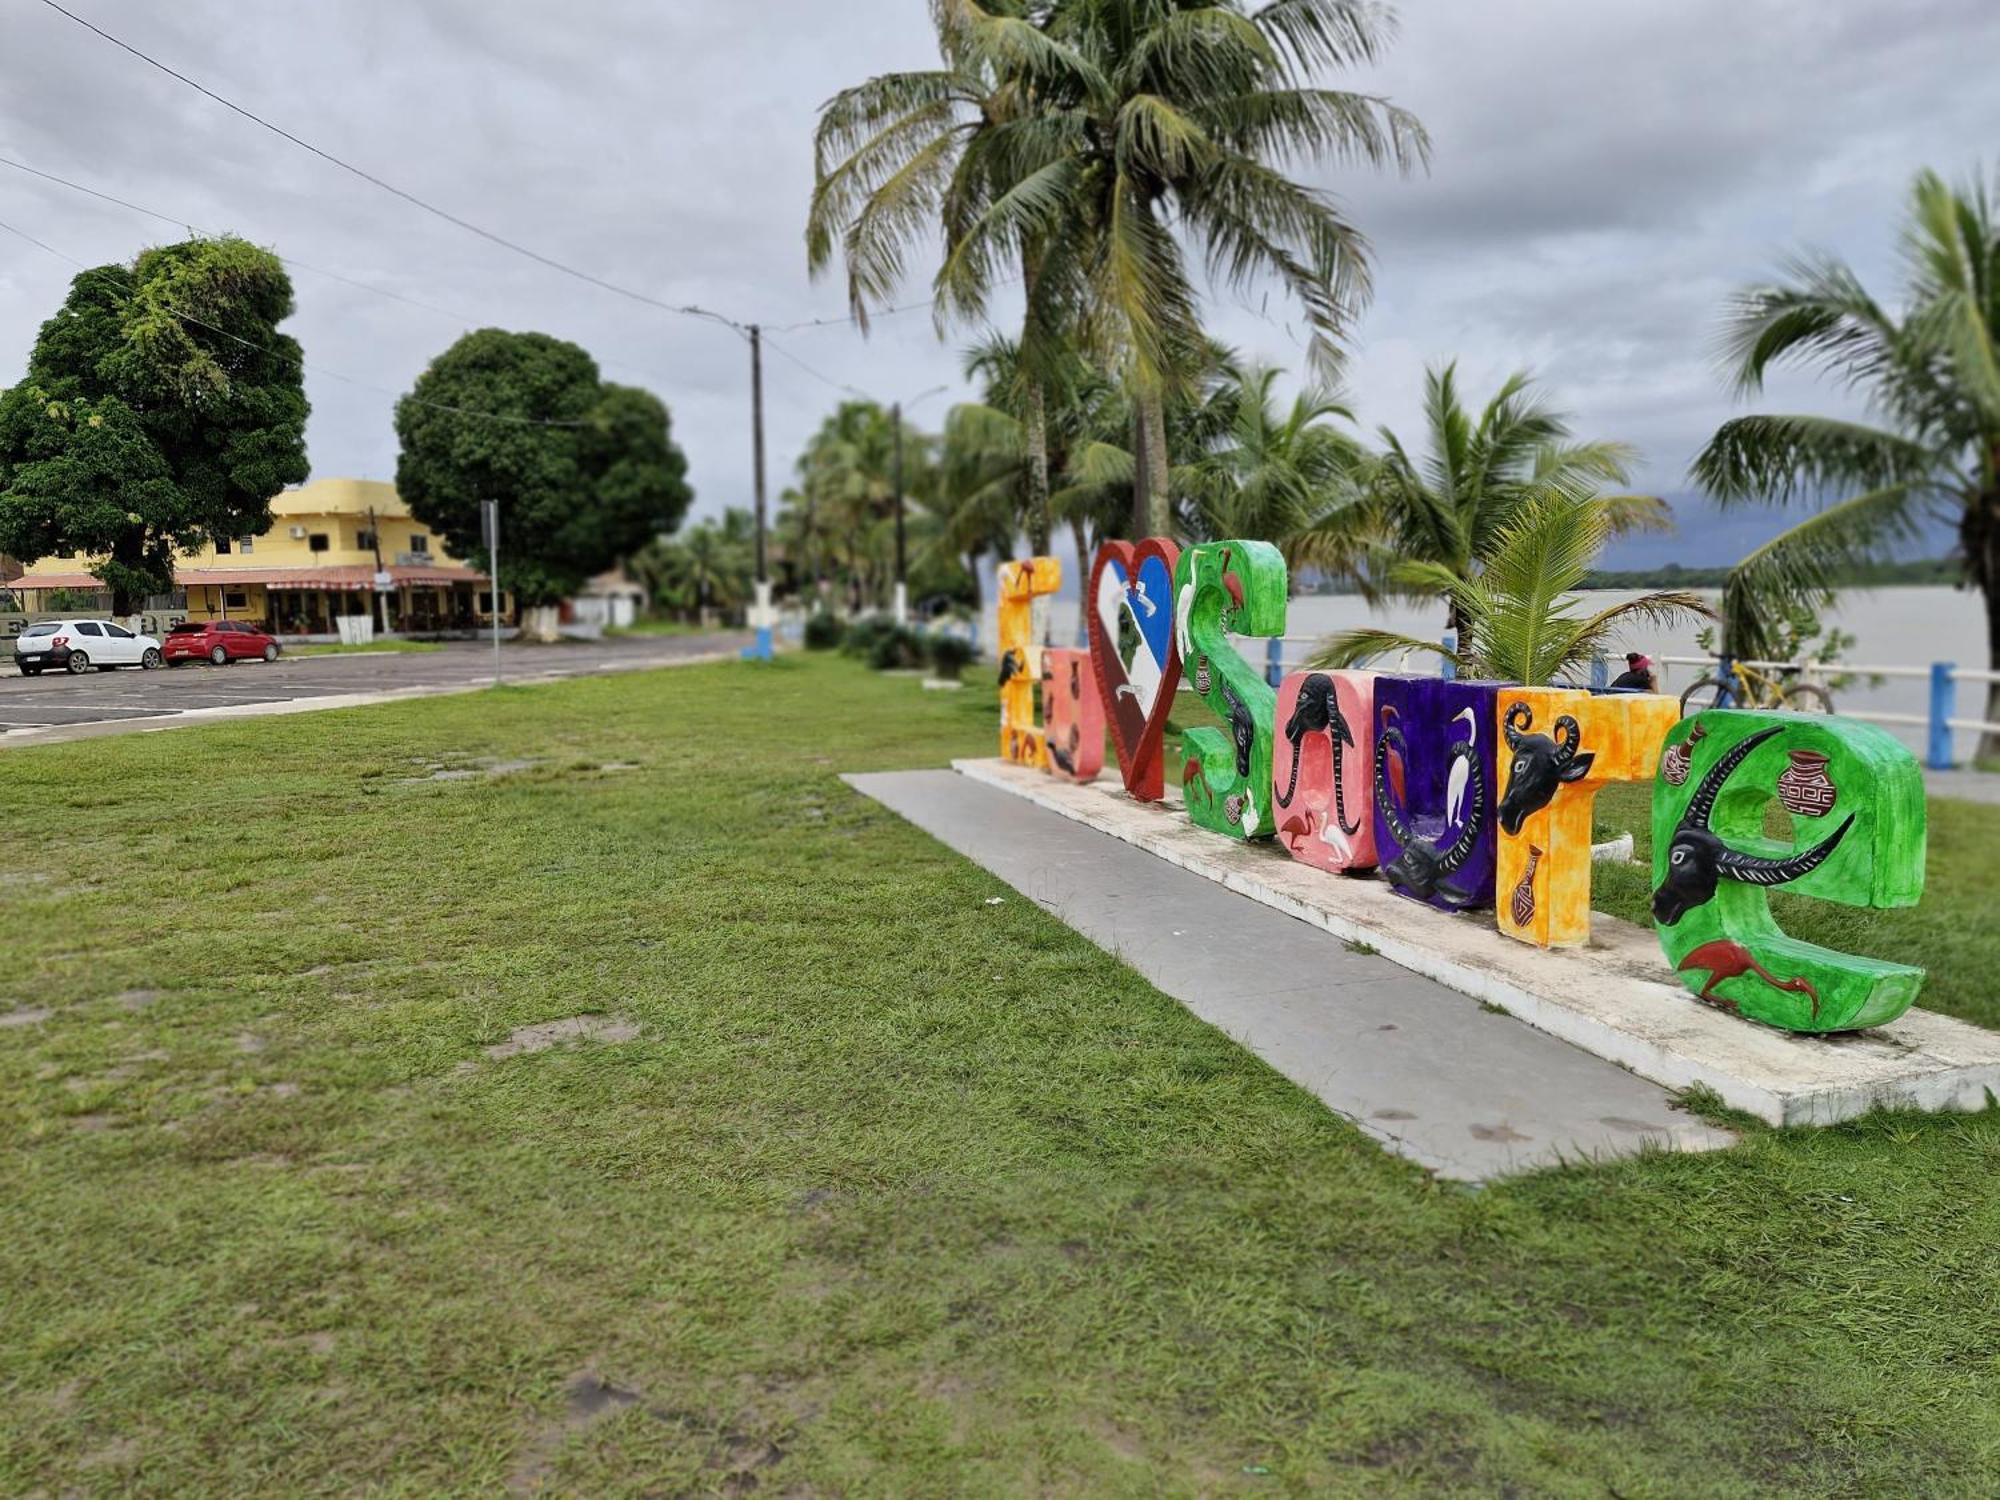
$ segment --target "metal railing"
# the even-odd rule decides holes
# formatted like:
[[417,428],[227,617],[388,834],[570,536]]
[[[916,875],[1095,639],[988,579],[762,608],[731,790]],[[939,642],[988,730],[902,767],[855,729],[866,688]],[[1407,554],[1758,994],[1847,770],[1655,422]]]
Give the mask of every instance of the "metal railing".
[[[1800,681],[1825,686],[1825,678],[1848,676],[1930,681],[1928,713],[1921,715],[1874,710],[1841,709],[1842,716],[1885,725],[1925,729],[1925,764],[1932,769],[1945,770],[1954,766],[1952,734],[1956,731],[1980,734],[2000,734],[2000,723],[1957,717],[1957,685],[1962,682],[1990,684],[2000,681],[2000,672],[1959,668],[1955,662],[1933,662],[1927,666],[1875,665],[1852,663],[1777,662],[1745,659],[1741,664],[1765,673],[1795,673]],[[1662,690],[1667,687],[1668,667],[1688,666],[1729,679],[1729,658],[1665,656],[1660,658]]]

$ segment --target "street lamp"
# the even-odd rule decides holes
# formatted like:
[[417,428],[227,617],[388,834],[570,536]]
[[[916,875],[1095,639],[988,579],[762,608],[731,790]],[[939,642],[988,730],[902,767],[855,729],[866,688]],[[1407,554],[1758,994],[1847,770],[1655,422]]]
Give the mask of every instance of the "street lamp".
[[895,509],[895,552],[894,621],[899,626],[907,625],[908,607],[906,561],[906,505],[903,481],[903,431],[902,414],[906,404],[912,407],[933,396],[941,394],[950,388],[940,384],[912,398],[908,402],[896,401],[891,408],[894,442],[893,486]]

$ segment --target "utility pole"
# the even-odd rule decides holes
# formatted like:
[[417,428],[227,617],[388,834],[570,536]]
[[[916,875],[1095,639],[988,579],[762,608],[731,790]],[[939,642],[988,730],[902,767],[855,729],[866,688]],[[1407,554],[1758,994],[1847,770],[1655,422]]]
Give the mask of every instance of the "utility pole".
[[500,573],[498,560],[499,538],[499,501],[489,499],[480,502],[482,526],[489,564],[489,577],[491,629],[494,658],[494,683],[497,688],[501,682],[500,618]]
[[895,513],[895,571],[893,617],[898,626],[906,626],[908,618],[905,523],[906,502],[904,494],[902,405],[899,400],[892,407],[892,423],[894,434],[893,486]]
[[756,640],[741,653],[748,659],[770,660],[773,654],[771,588],[767,567],[766,514],[766,484],[761,327],[753,323],[748,329],[752,368],[753,444],[755,523],[755,601],[750,622],[756,631]]

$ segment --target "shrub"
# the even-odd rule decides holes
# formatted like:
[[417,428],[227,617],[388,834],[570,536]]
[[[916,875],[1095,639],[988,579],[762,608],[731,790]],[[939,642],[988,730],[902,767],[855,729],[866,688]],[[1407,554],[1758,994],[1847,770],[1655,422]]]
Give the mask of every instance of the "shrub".
[[829,611],[821,609],[809,615],[804,625],[803,642],[806,648],[812,650],[830,650],[840,646],[846,633],[842,623]]
[[891,624],[878,634],[869,649],[868,664],[876,670],[908,669],[922,667],[924,660],[924,644],[922,638],[907,628]]
[[954,681],[959,679],[963,669],[976,655],[974,647],[968,639],[954,634],[939,632],[928,637],[929,656],[933,671],[938,678]]
[[849,622],[840,646],[845,654],[871,660],[877,641],[898,628],[888,616],[874,615]]

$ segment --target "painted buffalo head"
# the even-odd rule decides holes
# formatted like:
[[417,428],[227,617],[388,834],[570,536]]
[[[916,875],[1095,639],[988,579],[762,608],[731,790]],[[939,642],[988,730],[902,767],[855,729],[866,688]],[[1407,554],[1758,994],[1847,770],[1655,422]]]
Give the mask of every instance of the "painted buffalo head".
[[1527,732],[1533,725],[1533,708],[1527,703],[1517,701],[1508,709],[1503,730],[1512,759],[1508,788],[1498,805],[1499,824],[1509,836],[1518,835],[1527,818],[1549,805],[1562,784],[1580,781],[1587,774],[1595,758],[1592,752],[1579,753],[1580,731],[1576,720],[1567,714],[1556,719],[1552,735]]

